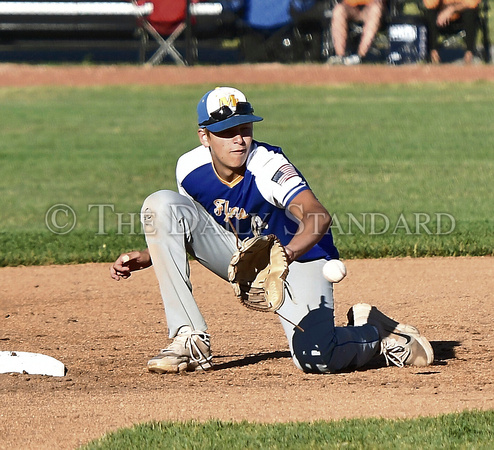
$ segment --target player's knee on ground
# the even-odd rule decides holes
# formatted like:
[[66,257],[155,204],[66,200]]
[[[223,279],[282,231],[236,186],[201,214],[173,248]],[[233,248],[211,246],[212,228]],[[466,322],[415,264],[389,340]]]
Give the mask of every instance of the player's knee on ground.
[[364,365],[375,356],[379,348],[379,335],[377,329],[368,324],[358,327],[334,327],[334,318],[332,309],[321,307],[309,312],[299,324],[300,329],[296,328],[292,338],[293,359],[296,366],[305,372],[320,373],[336,373],[345,370],[353,370]]
[[298,325],[305,331],[296,328],[292,338],[293,360],[296,366],[305,372],[325,373],[333,371],[330,365],[334,348],[336,344],[334,335],[333,316],[333,310],[328,308],[318,308],[308,313]]

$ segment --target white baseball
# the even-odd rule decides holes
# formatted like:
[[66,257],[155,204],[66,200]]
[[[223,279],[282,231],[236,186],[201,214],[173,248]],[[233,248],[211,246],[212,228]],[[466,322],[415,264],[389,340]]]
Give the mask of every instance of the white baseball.
[[346,276],[347,272],[345,264],[341,261],[337,259],[328,260],[323,267],[323,275],[326,280],[333,283],[338,283]]
[[129,255],[124,255],[122,258],[122,262],[123,264],[127,263],[130,259]]

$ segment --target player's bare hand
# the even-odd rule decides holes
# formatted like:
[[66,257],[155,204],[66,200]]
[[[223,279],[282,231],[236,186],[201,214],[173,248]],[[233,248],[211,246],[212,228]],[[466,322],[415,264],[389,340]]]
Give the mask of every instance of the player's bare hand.
[[111,277],[118,282],[121,278],[126,279],[131,276],[131,272],[149,267],[152,264],[148,249],[141,251],[134,251],[121,254],[110,268]]

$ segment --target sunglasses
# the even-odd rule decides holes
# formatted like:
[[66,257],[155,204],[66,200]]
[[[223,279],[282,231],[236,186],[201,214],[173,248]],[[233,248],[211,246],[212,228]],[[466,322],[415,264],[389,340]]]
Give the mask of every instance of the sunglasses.
[[218,109],[210,113],[210,118],[200,124],[201,126],[210,125],[227,119],[235,115],[248,115],[253,114],[254,110],[252,106],[249,102],[237,102],[236,107],[234,112],[229,106],[225,105],[222,106]]

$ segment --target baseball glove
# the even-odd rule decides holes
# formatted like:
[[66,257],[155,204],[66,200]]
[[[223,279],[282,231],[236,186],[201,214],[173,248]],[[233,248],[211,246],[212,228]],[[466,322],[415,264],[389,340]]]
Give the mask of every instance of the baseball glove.
[[286,279],[289,270],[285,250],[278,238],[274,235],[258,236],[251,238],[245,239],[236,253],[232,256],[228,271],[228,277],[236,295],[244,306],[259,311],[276,311],[284,304]]

